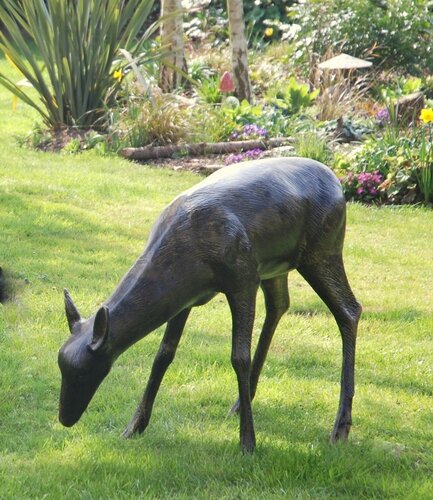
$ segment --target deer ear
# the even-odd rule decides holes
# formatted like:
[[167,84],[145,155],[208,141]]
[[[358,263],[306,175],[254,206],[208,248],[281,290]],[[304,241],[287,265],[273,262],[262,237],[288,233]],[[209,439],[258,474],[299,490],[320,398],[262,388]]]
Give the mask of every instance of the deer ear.
[[74,325],[80,321],[81,317],[76,307],[73,302],[71,297],[68,291],[65,288],[64,290],[65,310],[68,323],[71,334],[73,334],[73,329]]
[[105,343],[108,337],[109,331],[109,310],[107,306],[102,306],[98,311],[95,318],[93,330],[93,335],[91,343],[89,345],[89,349],[94,352],[101,348]]

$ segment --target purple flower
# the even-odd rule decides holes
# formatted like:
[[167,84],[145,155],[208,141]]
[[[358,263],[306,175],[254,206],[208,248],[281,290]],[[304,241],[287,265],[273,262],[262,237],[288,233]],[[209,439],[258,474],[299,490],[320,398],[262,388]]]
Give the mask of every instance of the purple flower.
[[244,126],[242,134],[244,138],[252,137],[250,136],[267,137],[268,133],[267,129],[260,127],[255,124],[248,124]]
[[251,139],[258,138],[266,138],[269,134],[267,129],[259,126],[255,124],[247,124],[243,126],[243,127],[241,132],[236,131],[231,134],[230,138],[233,140]]
[[390,119],[389,112],[387,108],[381,108],[376,114],[376,120],[381,123],[389,123]]
[[386,108],[382,108],[377,112],[376,117],[379,123],[383,124],[391,122],[390,121],[390,117],[389,110],[385,107]]
[[379,188],[383,181],[383,177],[378,170],[371,172],[362,172],[354,174],[353,172],[348,172],[346,176],[341,181],[343,189],[347,198],[349,199],[365,201],[371,201],[380,197],[381,195]]
[[237,153],[229,155],[225,160],[225,164],[228,165],[241,162],[243,161],[250,160],[258,159],[261,155],[263,151],[259,148],[255,148],[244,152],[242,153]]

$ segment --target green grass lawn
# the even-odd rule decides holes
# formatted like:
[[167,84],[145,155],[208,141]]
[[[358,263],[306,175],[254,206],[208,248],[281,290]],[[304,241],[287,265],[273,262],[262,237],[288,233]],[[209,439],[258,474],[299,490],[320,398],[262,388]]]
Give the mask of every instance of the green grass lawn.
[[[226,416],[236,397],[237,385],[230,361],[231,316],[223,295],[192,313],[175,360],[164,379],[149,427],[141,437],[127,441],[120,437],[142,394],[161,335],[161,329],[135,345],[120,358],[76,427],[65,429],[56,421],[60,378],[56,353],[69,334],[63,308],[62,289],[67,286],[84,316],[92,315],[141,252],[152,224],[164,205],[181,191],[201,180],[194,174],[155,169],[89,153],[73,156],[42,153],[19,148],[13,137],[30,129],[37,116],[22,104],[12,114],[10,95],[0,88],[0,263],[8,273],[14,289],[12,301],[0,307],[0,498],[98,499],[103,498],[415,498],[433,497],[433,258],[432,239],[433,211],[421,208],[371,208],[350,204],[345,252],[346,267],[353,289],[365,309],[360,325],[357,359],[357,393],[354,403],[354,423],[349,442],[334,446],[327,443],[338,403],[341,345],[334,320],[309,287],[295,272],[289,278],[292,306],[280,324],[253,404],[258,448],[253,456],[244,456],[239,452],[238,419]],[[264,318],[263,299],[259,295],[255,339]]]

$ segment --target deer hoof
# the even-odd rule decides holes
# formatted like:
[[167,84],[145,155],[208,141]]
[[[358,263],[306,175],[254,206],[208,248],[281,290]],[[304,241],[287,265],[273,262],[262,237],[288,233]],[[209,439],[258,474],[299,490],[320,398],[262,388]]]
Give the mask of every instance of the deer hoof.
[[343,423],[335,427],[331,435],[330,440],[331,443],[335,443],[339,441],[347,441],[351,426],[347,423]]
[[251,454],[254,452],[255,448],[255,438],[251,438],[253,439],[246,440],[241,443],[241,450],[243,455]]
[[126,439],[128,439],[132,438],[137,431],[135,430],[129,426],[123,431],[122,436]]
[[147,426],[147,422],[144,420],[137,419],[133,418],[133,419],[126,428],[122,434],[122,438],[123,437],[127,439],[132,438],[135,434],[140,434],[144,431]]

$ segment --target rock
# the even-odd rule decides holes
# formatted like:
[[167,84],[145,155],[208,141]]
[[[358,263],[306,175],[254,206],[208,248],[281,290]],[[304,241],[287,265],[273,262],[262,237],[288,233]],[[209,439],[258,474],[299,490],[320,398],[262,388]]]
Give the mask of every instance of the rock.
[[295,148],[292,146],[279,146],[281,147],[277,147],[263,151],[262,157],[264,158],[269,157],[277,157],[294,156],[295,154]]

